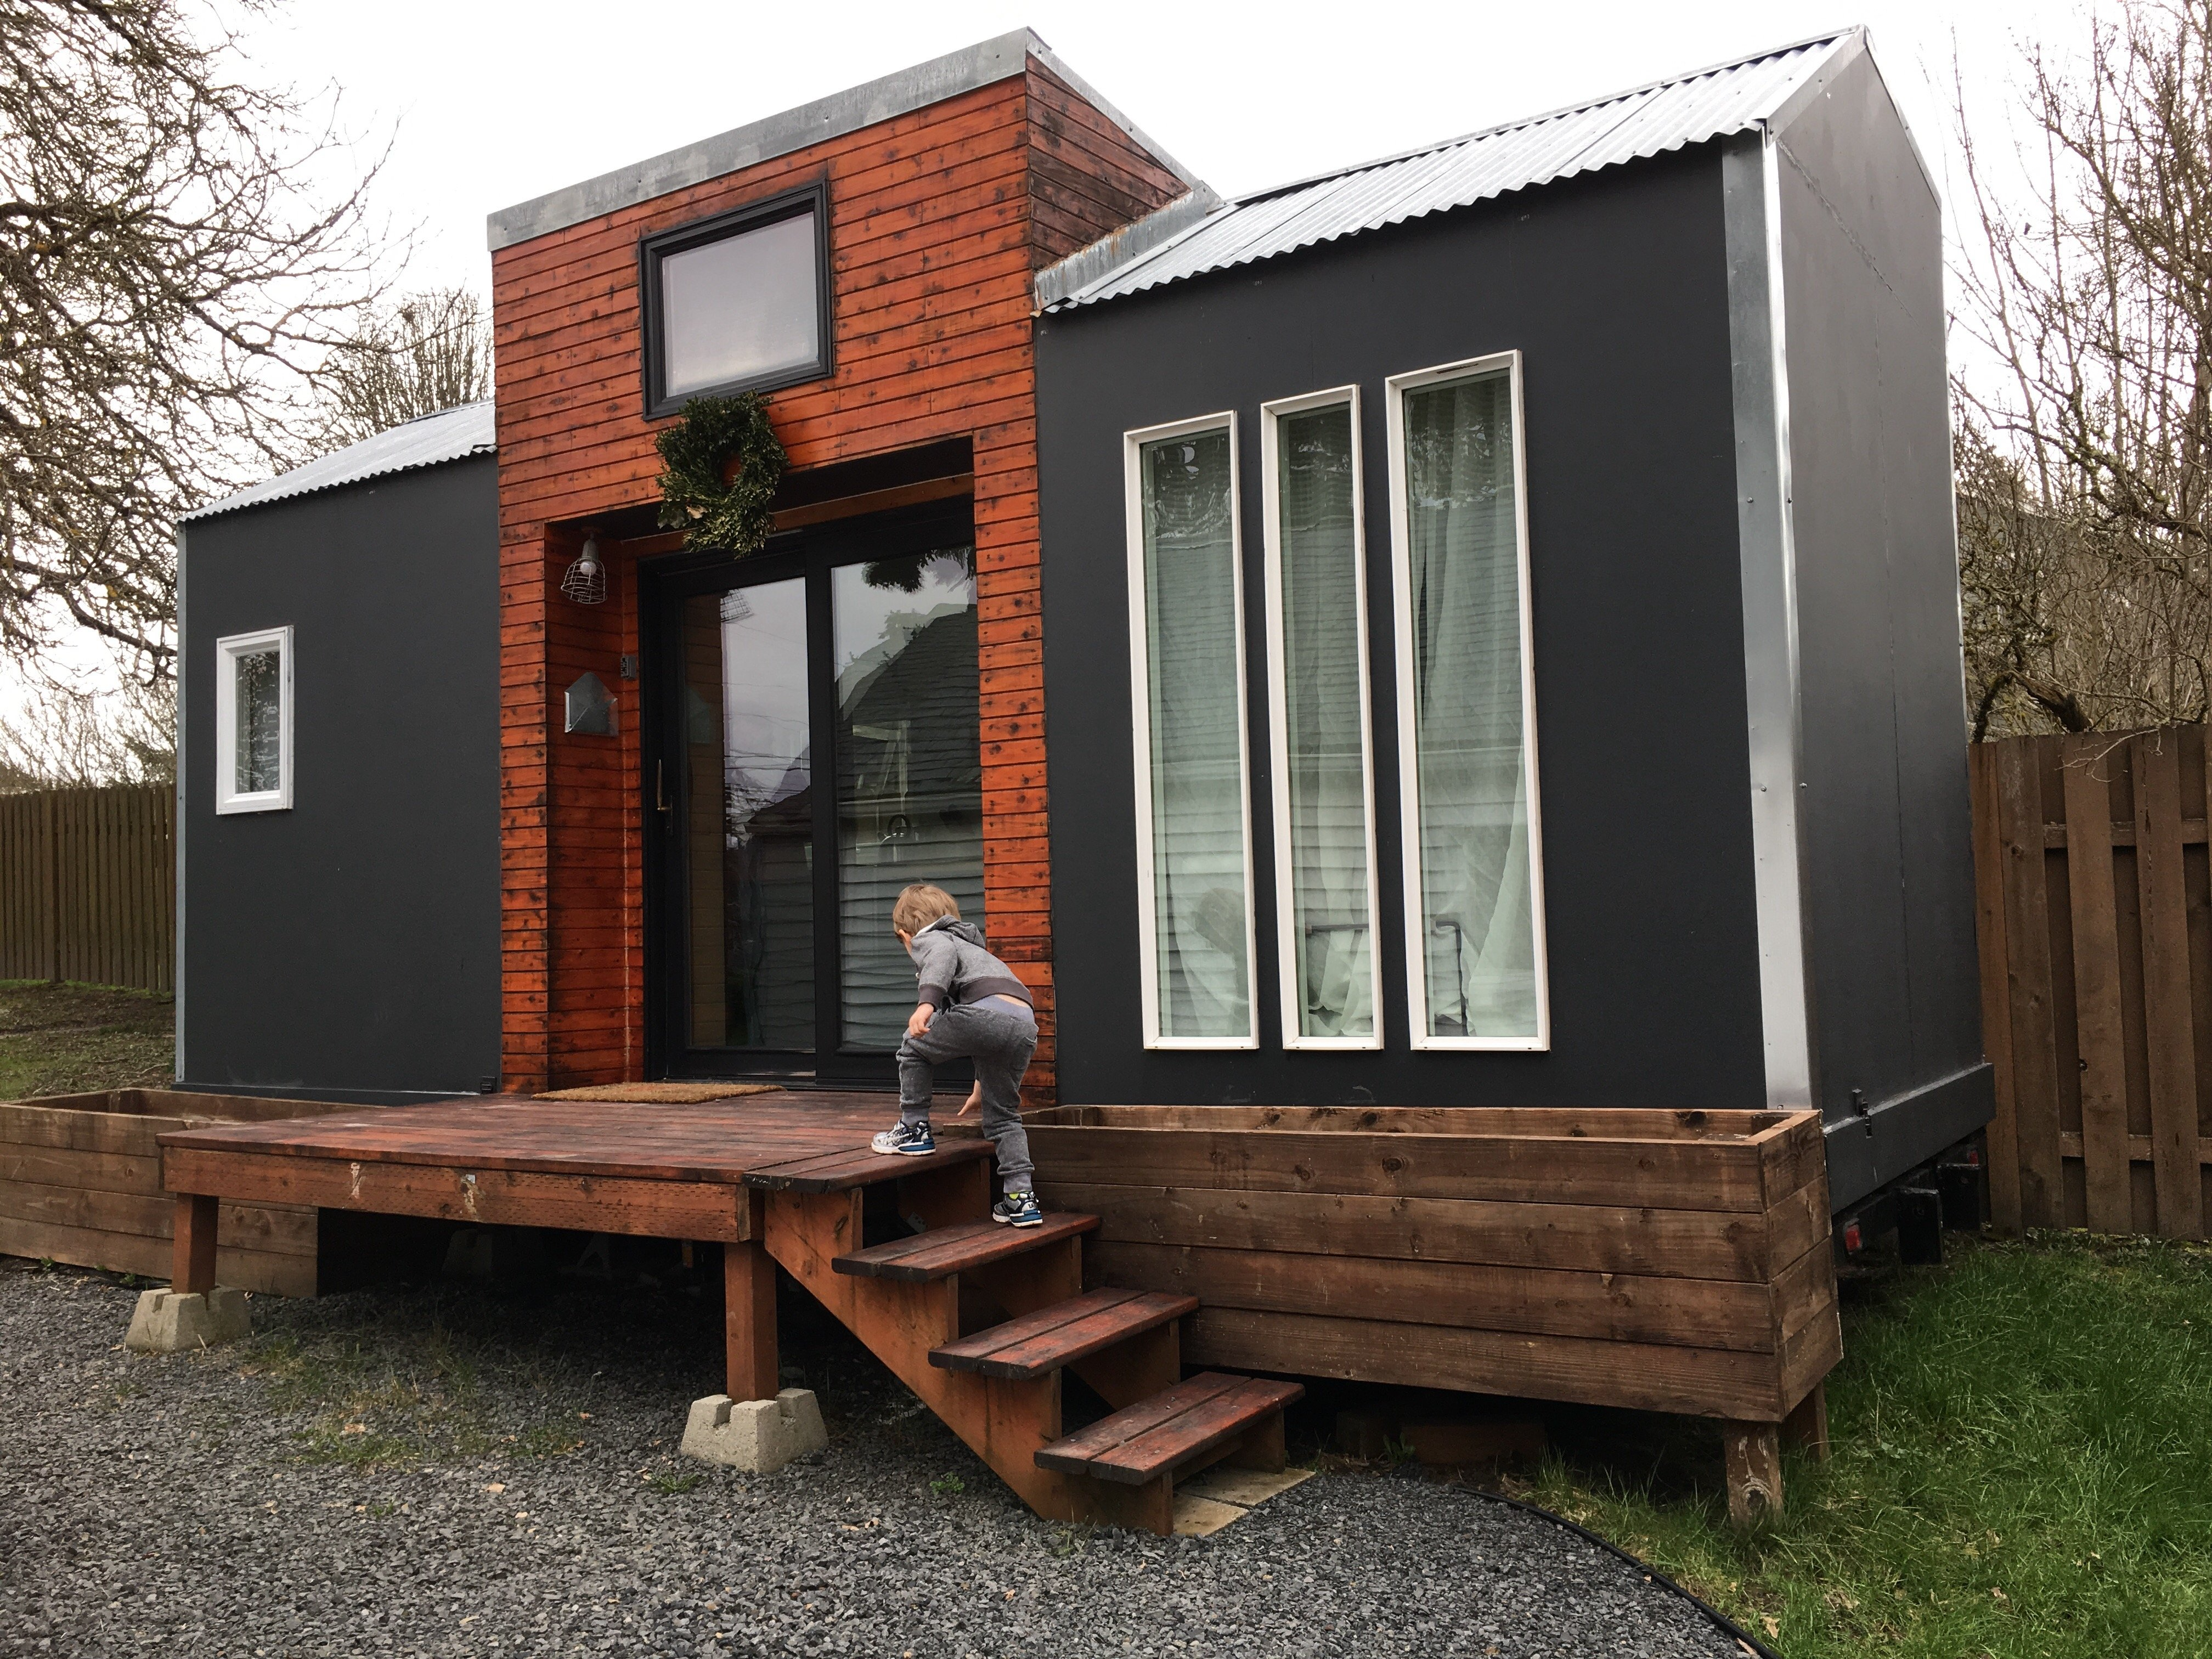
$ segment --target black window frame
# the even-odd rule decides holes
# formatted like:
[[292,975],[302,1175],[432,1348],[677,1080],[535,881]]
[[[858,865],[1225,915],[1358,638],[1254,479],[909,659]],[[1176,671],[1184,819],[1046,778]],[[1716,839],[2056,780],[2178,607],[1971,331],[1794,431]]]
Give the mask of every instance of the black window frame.
[[[774,390],[827,377],[834,373],[829,203],[826,182],[817,181],[746,206],[641,236],[638,245],[639,285],[641,319],[641,386],[645,417],[655,419],[678,415],[693,398]],[[659,269],[666,257],[701,247],[811,211],[814,216],[818,354],[813,362],[767,374],[751,376],[696,388],[672,397],[665,391],[664,319]]]
[[[823,921],[839,912],[838,821],[835,783],[840,762],[833,675],[831,573],[838,568],[957,545],[974,546],[976,527],[972,497],[830,521],[775,535],[760,552],[742,558],[720,550],[671,554],[641,562],[640,600],[645,655],[639,801],[645,834],[645,947],[648,1075],[670,1079],[751,1079],[836,1088],[895,1088],[897,1071],[892,1053],[847,1048],[842,1032],[842,946],[837,928]],[[680,608],[684,599],[794,578],[806,580],[811,751],[827,759],[823,774],[832,784],[814,799],[815,1043],[809,1050],[694,1046],[690,1036],[689,872],[683,842],[690,818],[683,715],[684,673]],[[940,1088],[965,1087],[973,1074],[963,1060],[937,1068]]]

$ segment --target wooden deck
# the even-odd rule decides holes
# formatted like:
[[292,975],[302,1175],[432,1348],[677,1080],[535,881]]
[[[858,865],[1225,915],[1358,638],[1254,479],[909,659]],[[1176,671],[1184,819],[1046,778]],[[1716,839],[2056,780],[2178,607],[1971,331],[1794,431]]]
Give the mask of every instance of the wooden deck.
[[[1175,1480],[1224,1458],[1275,1471],[1284,1467],[1281,1407],[1303,1392],[1295,1383],[1255,1394],[1230,1413],[1180,1404],[1180,1327],[1192,1297],[1082,1291],[1082,1246],[1096,1218],[1063,1216],[1043,1228],[1009,1230],[990,1221],[989,1145],[943,1100],[939,1121],[957,1135],[925,1157],[881,1157],[867,1143],[891,1116],[889,1097],[781,1092],[692,1105],[643,1106],[489,1097],[270,1122],[195,1126],[161,1136],[165,1181],[176,1200],[173,1290],[192,1294],[216,1286],[216,1232],[224,1204],[254,1201],[720,1243],[725,1267],[726,1392],[732,1401],[771,1399],[778,1393],[775,1277],[780,1266],[841,1321],[1042,1516],[1170,1530]],[[1063,1436],[1062,1371],[1077,1373],[1114,1409],[1097,1446]],[[897,1215],[919,1231],[870,1247],[864,1188],[894,1187]],[[1091,1468],[1126,1441],[1139,1442],[1143,1458]]]
[[493,1224],[538,1226],[721,1243],[726,1300],[726,1390],[734,1401],[773,1397],[777,1389],[775,1278],[760,1200],[767,1192],[834,1194],[891,1179],[908,1182],[987,1160],[990,1146],[978,1138],[946,1140],[930,1156],[889,1159],[869,1151],[869,1137],[891,1121],[896,1104],[885,1095],[784,1091],[697,1104],[637,1106],[489,1096],[267,1122],[202,1126],[161,1135],[165,1185],[176,1197],[172,1285],[182,1292],[213,1289],[218,1212],[223,1204],[294,1205]]

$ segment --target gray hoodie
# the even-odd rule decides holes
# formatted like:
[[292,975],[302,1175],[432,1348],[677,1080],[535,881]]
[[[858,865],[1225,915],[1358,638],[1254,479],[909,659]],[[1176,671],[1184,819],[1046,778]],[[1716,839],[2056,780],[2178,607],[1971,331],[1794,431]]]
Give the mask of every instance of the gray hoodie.
[[935,1008],[972,1003],[993,995],[1011,996],[1028,1004],[1033,1000],[1025,986],[1010,972],[1006,965],[985,948],[983,933],[972,923],[951,917],[939,917],[913,936],[911,953],[920,982],[918,1001]]

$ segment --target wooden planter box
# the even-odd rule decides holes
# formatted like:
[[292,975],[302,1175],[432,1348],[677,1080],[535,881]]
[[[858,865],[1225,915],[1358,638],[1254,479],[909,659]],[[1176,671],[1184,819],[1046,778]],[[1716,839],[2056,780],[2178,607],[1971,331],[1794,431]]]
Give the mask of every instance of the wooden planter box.
[[1045,1204],[1099,1214],[1103,1224],[1085,1255],[1100,1284],[1195,1295],[1183,1356],[1189,1364],[1568,1401],[1778,1425],[1809,1395],[1841,1356],[1820,1120],[1814,1112],[1110,1106],[1046,1109],[1027,1119]]
[[[0,1103],[0,1253],[139,1274],[166,1283],[171,1275],[174,1198],[164,1189],[159,1134],[195,1125],[327,1114],[337,1109],[323,1103],[134,1089]],[[295,1296],[315,1295],[318,1267],[318,1212],[310,1206],[226,1204],[221,1208],[219,1282],[249,1291]]]

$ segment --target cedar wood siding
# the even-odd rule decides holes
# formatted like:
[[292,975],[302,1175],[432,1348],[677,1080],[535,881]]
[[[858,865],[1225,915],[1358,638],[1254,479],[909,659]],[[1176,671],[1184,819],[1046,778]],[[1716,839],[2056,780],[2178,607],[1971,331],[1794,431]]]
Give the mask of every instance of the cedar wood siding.
[[[502,1085],[512,1091],[641,1079],[647,1061],[638,684],[616,679],[618,656],[639,650],[635,544],[609,557],[610,600],[594,610],[565,601],[556,583],[592,516],[656,500],[655,423],[641,417],[637,238],[822,179],[830,191],[834,375],[770,395],[770,416],[794,471],[968,434],[973,440],[979,600],[986,902],[993,945],[1035,989],[1042,1031],[1029,1092],[1041,1102],[1053,1097],[1052,982],[1031,319],[1034,270],[1185,193],[1185,185],[1033,58],[1024,74],[715,179],[499,250],[493,256],[500,483]],[[617,738],[566,738],[561,731],[562,689],[588,669],[615,687],[622,707]]]

